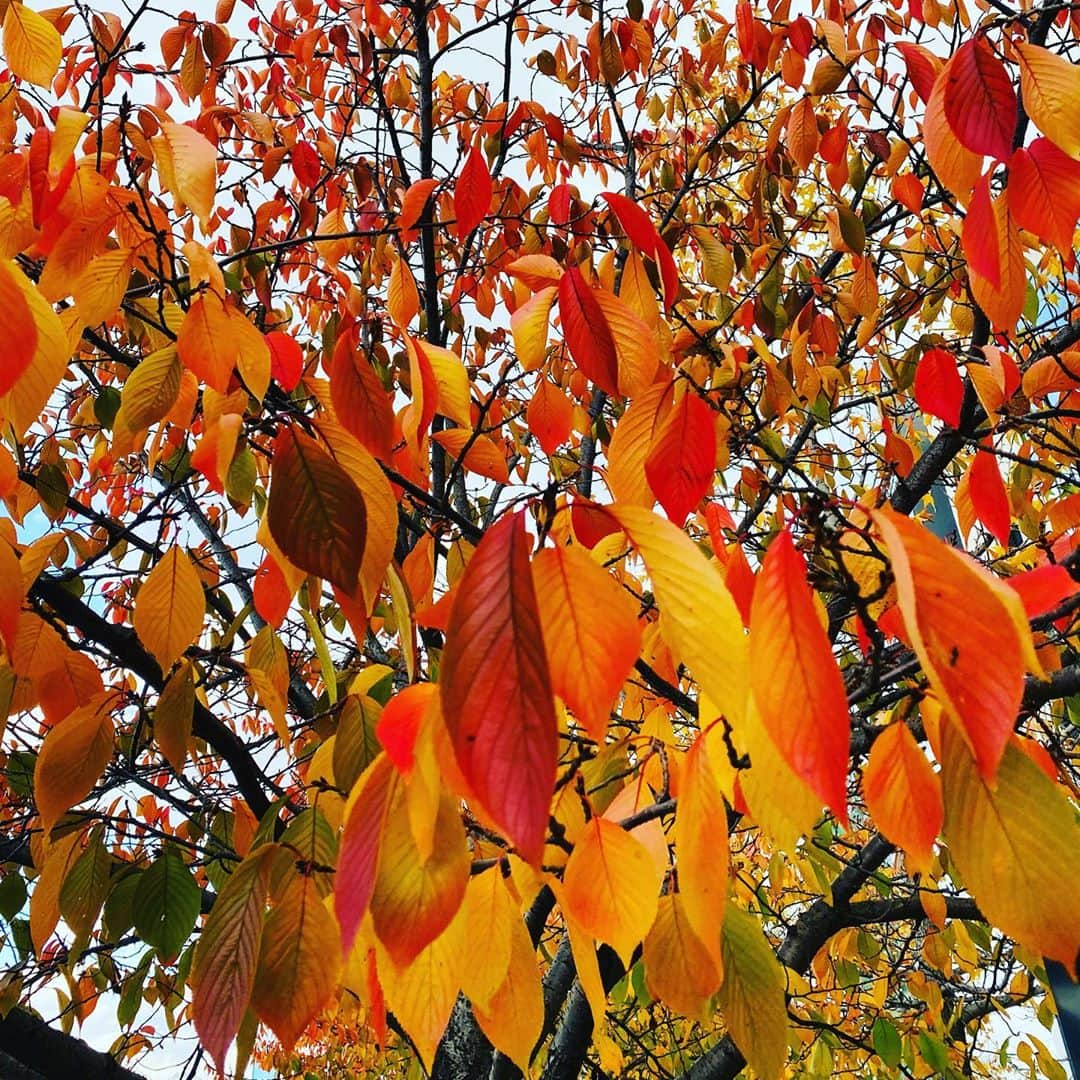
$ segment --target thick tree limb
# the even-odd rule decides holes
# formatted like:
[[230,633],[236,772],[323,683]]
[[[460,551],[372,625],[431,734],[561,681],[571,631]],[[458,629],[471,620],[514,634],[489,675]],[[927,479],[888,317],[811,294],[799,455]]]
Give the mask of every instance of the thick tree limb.
[[[37,1076],[52,1080],[141,1080],[139,1075],[123,1067],[108,1055],[95,1050],[82,1040],[54,1029],[45,1022],[22,1008],[14,1007],[0,1022],[0,1051],[15,1059],[25,1070],[24,1076]],[[0,1058],[0,1069],[4,1068]]]

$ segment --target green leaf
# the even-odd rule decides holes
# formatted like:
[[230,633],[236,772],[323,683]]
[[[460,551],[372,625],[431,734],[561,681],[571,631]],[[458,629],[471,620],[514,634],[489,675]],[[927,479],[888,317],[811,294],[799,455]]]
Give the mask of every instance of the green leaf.
[[0,917],[10,923],[18,912],[22,909],[27,897],[26,885],[22,875],[15,871],[8,871],[0,881]]
[[883,1017],[879,1017],[874,1023],[872,1031],[872,1040],[875,1051],[884,1063],[891,1068],[895,1068],[901,1060],[901,1042],[900,1037],[896,1029],[890,1021]]
[[172,960],[177,956],[194,928],[201,907],[201,893],[192,875],[179,856],[170,852],[159,857],[142,876],[133,899],[134,921],[135,930],[146,943],[155,947],[163,960]]
[[103,843],[100,829],[95,829],[91,835],[86,848],[75,861],[64,880],[59,893],[59,913],[79,938],[86,937],[94,927],[108,893],[113,859]]

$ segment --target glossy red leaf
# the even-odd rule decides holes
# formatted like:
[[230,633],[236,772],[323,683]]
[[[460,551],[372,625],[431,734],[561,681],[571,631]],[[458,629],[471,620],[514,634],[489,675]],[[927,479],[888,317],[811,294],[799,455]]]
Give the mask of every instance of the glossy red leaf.
[[290,335],[281,331],[274,331],[264,335],[266,343],[270,350],[272,378],[285,390],[290,391],[296,387],[302,374],[304,363],[303,351],[297,341]]
[[976,185],[962,228],[962,245],[969,267],[986,279],[996,290],[1001,284],[1001,254],[998,242],[998,231],[990,194],[988,173],[982,177]]
[[680,526],[712,487],[716,455],[715,415],[710,407],[694,392],[687,392],[677,401],[655,433],[645,464],[646,479],[671,521]]
[[301,141],[295,144],[291,151],[291,161],[294,174],[302,189],[313,189],[320,179],[322,172],[322,163],[318,152],[309,142]]
[[442,708],[459,767],[483,809],[528,861],[538,863],[543,851],[558,757],[558,734],[552,686],[529,561],[529,543],[522,513],[508,515],[491,527],[474,552],[459,581],[449,623],[440,678]]
[[914,397],[920,408],[955,428],[959,427],[964,391],[955,356],[946,350],[935,348],[927,351],[919,361],[914,380]]
[[1080,589],[1080,585],[1062,565],[1048,564],[1006,579],[1006,583],[1019,595],[1028,619],[1039,617],[1055,610]]
[[1012,81],[1006,68],[996,55],[985,37],[979,36],[968,41],[957,50],[950,63],[944,94],[945,115],[949,125],[961,143],[969,150],[1003,160],[1010,156],[1017,119],[1017,100]]
[[559,309],[563,333],[572,358],[583,374],[599,387],[613,396],[618,396],[618,359],[614,339],[600,306],[578,268],[572,267],[564,273],[559,285]]
[[1073,256],[1073,237],[1080,214],[1080,163],[1069,157],[1048,139],[1039,137],[1027,147],[1017,150],[1010,159],[1007,193],[1009,208],[1016,224],[1056,247],[1065,255]]
[[974,457],[968,476],[969,493],[977,518],[1004,548],[1008,546],[1011,523],[1011,515],[1009,498],[994,455],[984,450],[979,450]]
[[895,46],[905,60],[909,79],[918,96],[924,103],[928,101],[938,74],[942,66],[941,61],[924,47],[913,43],[899,42]]
[[490,208],[493,192],[493,182],[482,152],[474,146],[467,157],[455,185],[453,198],[456,223],[456,235],[460,238],[467,236],[481,223]]

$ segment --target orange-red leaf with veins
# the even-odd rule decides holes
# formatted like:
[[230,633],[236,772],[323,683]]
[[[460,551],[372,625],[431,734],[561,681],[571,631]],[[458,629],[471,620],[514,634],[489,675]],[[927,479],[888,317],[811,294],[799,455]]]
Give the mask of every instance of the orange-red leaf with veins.
[[914,380],[914,394],[916,402],[922,410],[935,416],[955,428],[959,427],[964,391],[955,356],[947,350],[936,348],[927,351],[919,361]]
[[460,579],[448,627],[440,681],[443,712],[461,772],[486,812],[528,862],[538,863],[543,851],[558,757],[558,732],[551,681],[529,561],[529,545],[522,513],[508,515],[491,527],[473,554]]
[[453,198],[457,238],[463,238],[469,234],[480,224],[490,208],[493,192],[492,179],[483,155],[479,149],[473,146],[468,155],[456,182]]
[[770,545],[755,583],[751,612],[750,667],[754,700],[763,724],[784,759],[841,821],[846,821],[846,781],[850,735],[850,721],[843,682],[807,578],[806,562],[795,547],[790,531],[784,529]]
[[950,63],[944,93],[945,118],[960,142],[971,151],[1003,160],[1010,156],[1017,117],[1017,100],[1010,75],[985,37],[979,36],[968,41],[957,50]]
[[618,396],[618,361],[615,342],[602,310],[576,265],[565,272],[559,284],[559,310],[563,333],[573,361],[587,378],[610,395]]
[[711,488],[716,464],[715,413],[702,399],[691,391],[683,394],[654,433],[652,443],[645,460],[645,472],[649,485],[672,522],[681,526]]

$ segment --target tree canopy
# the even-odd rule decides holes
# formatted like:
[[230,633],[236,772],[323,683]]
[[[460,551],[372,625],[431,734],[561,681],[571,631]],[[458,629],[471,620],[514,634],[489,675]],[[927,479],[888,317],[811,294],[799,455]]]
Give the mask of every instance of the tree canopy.
[[[125,1076],[166,1051],[190,1073],[470,1080],[630,1078],[1066,1076],[1045,1040],[1054,1015],[1047,964],[1075,971],[1080,935],[1080,622],[1080,322],[1074,241],[1080,202],[1080,8],[1047,0],[809,0],[553,0],[282,0],[169,13],[144,0],[51,8],[4,0],[0,89],[0,716],[0,1070],[14,1076]],[[105,1057],[76,1038],[90,1021],[116,1037]]]

